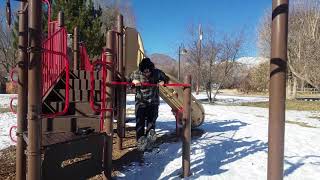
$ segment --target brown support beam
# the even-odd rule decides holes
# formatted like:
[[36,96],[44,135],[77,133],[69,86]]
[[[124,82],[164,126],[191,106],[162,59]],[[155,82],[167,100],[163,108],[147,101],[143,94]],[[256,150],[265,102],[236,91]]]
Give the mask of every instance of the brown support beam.
[[16,157],[16,180],[26,180],[26,157],[25,152],[26,148],[26,144],[23,138],[23,132],[27,131],[27,127],[28,95],[28,56],[27,52],[28,38],[28,9],[26,8],[27,4],[26,2],[20,2],[20,9],[18,13],[19,15],[19,24],[18,31],[19,29],[18,44],[18,50],[19,54],[18,65],[18,100],[19,104],[17,108],[17,134]]
[[288,0],[273,0],[272,9],[272,23],[271,50],[270,73],[269,100],[269,128],[268,135],[268,171],[267,180],[282,180],[283,178],[284,143],[285,121],[285,108],[286,86],[287,55],[287,48],[288,26]]
[[[80,69],[79,62],[79,45],[78,32],[78,28],[76,27],[74,28],[73,39],[73,69],[76,70]],[[84,66],[84,64],[81,64],[81,66]]]
[[[106,135],[107,136],[105,145],[104,154],[104,178],[109,179],[109,180],[113,177],[111,177],[112,167],[112,161],[113,131],[113,111],[107,111],[106,114],[105,123],[105,127],[104,127]],[[115,45],[115,41],[116,35],[114,31],[108,31],[107,33],[107,37],[106,41],[107,45],[107,62],[114,62],[114,54],[116,49]],[[106,108],[113,108],[113,101],[114,93],[113,88],[110,84],[106,88]],[[112,69],[108,68],[107,71],[107,77],[106,81],[108,85],[113,79],[114,73],[113,75],[114,70],[112,65]]]
[[42,0],[29,0],[28,8],[29,16],[28,29],[29,27],[29,50],[30,54],[29,55],[28,86],[28,150],[28,168],[27,179],[32,180],[41,180],[41,154],[40,150],[41,144],[41,112],[42,114],[41,106],[42,102],[41,101],[42,94],[41,87],[41,37],[42,33],[41,29],[42,21],[41,17],[42,11]]
[[[190,154],[191,134],[191,86],[185,87],[183,91],[184,92],[183,99],[184,97],[183,106],[183,116],[182,120],[183,126],[182,133],[182,166],[183,170],[182,177],[184,178],[190,176]],[[191,76],[189,75],[185,77],[184,82],[185,84],[189,84],[191,85]]]
[[[118,99],[119,97],[118,106],[118,110],[117,129],[117,139],[118,137],[117,145],[117,149],[122,150],[123,138],[125,135],[125,128],[126,108],[126,86],[120,86],[119,89],[120,89]],[[120,13],[117,17],[117,22],[118,42],[118,70],[121,76],[119,81],[125,81],[124,65],[123,50],[123,37],[124,33],[123,30],[124,26],[123,21],[123,17]]]

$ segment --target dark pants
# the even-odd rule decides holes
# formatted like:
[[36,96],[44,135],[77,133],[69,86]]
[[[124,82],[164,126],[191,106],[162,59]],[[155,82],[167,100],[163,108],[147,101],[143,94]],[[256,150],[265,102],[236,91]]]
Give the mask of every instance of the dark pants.
[[[136,121],[136,133],[137,141],[141,136],[145,136],[150,130],[151,129],[155,129],[155,126],[156,120],[158,116],[158,105],[148,105],[146,106],[136,105],[135,109]],[[147,123],[147,129],[145,133],[145,127]]]

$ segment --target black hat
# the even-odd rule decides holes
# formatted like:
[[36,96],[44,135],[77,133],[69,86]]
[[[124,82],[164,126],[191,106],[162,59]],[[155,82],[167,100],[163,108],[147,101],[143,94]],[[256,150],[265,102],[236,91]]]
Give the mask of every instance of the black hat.
[[153,67],[155,67],[153,62],[151,62],[150,58],[143,58],[139,65],[139,69],[142,73],[145,69],[149,69],[151,70],[155,68]]

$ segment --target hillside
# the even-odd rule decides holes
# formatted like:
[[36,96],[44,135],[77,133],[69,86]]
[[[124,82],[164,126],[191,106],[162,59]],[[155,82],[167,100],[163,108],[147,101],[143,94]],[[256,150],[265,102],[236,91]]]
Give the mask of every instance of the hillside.
[[167,55],[156,53],[154,53],[149,56],[152,62],[154,62],[155,66],[159,69],[163,70],[163,71],[172,75],[175,75],[177,73],[178,69],[178,64],[176,60],[171,57]]

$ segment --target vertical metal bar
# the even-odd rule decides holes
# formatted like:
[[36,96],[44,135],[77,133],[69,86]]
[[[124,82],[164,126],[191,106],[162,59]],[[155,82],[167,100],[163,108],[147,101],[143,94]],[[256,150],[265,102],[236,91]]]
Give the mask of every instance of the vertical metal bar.
[[[64,43],[65,45],[64,38],[64,37],[62,33],[60,31],[58,38],[58,42],[61,42],[54,45],[57,46],[57,47],[58,52],[63,52],[64,48]],[[61,71],[62,67],[62,65],[63,57],[61,55],[57,55],[58,60],[57,65],[58,66],[55,66],[57,72],[56,72],[55,77],[56,79],[56,75],[57,77]],[[58,26],[60,30],[63,26],[64,28],[64,15],[63,11],[59,11],[58,16]],[[54,78],[53,81],[49,84],[51,85],[55,79]],[[68,73],[70,72],[65,72]],[[68,83],[67,81],[66,83]]]
[[[190,176],[190,154],[191,134],[191,86],[185,87],[184,92],[183,99],[184,97],[183,106],[183,117],[182,121],[183,125],[182,144],[182,164],[183,172],[182,177],[184,178]],[[189,84],[191,85],[191,75],[189,75],[185,77],[184,82],[185,84]]]
[[58,16],[58,27],[60,28],[64,26],[64,15],[63,11],[59,11]]
[[29,16],[28,29],[29,27],[29,38],[30,52],[29,56],[28,85],[28,142],[28,171],[27,176],[29,180],[41,180],[41,154],[40,150],[41,144],[41,111],[41,97],[43,97],[38,94],[41,94],[41,81],[42,83],[41,74],[41,37],[42,33],[41,29],[42,21],[41,17],[42,11],[41,5],[42,1],[40,0],[29,0],[28,8]]
[[28,9],[25,9],[27,2],[20,2],[19,19],[19,31],[18,48],[19,52],[18,73],[18,99],[19,105],[17,108],[17,135],[16,158],[16,180],[26,180],[26,155],[25,157],[26,144],[23,138],[22,133],[27,131],[27,123],[28,89],[28,56],[27,52],[28,38]]
[[268,180],[283,180],[283,169],[284,147],[285,114],[286,81],[287,59],[287,48],[288,26],[288,8],[289,0],[273,0],[272,24],[271,49],[270,74],[269,101],[269,116],[268,155],[268,174],[267,176]]
[[[112,163],[112,156],[113,136],[113,111],[107,111],[106,114],[105,122],[106,120],[105,127],[105,132],[107,137],[106,140],[104,152],[104,175],[106,179],[111,179]],[[108,31],[107,34],[107,41],[106,39],[107,45],[107,62],[112,63],[114,62],[114,55],[116,47],[115,46],[115,39],[116,35],[114,31]],[[113,96],[114,92],[113,91],[113,87],[110,85],[106,87],[106,92],[102,92],[100,93],[105,93],[107,94],[106,109],[113,108]],[[112,69],[108,68],[107,70],[107,74],[108,74],[106,81],[108,85],[113,79],[114,66],[112,64]]]
[[[124,86],[120,86],[119,97],[119,103],[118,105],[119,107],[117,123],[117,134],[118,136],[117,147],[120,151],[122,149],[123,139],[125,135],[125,128],[126,108],[126,87]],[[118,68],[121,77],[120,78],[121,81],[125,81],[124,65],[123,50],[123,30],[124,26],[123,21],[123,17],[120,13],[117,17],[117,32],[119,33],[118,40],[118,58],[119,70]]]
[[74,28],[73,41],[73,69],[76,70],[81,69],[78,67],[85,67],[85,62],[83,62],[79,61],[79,52],[78,35],[78,28],[76,27]]

